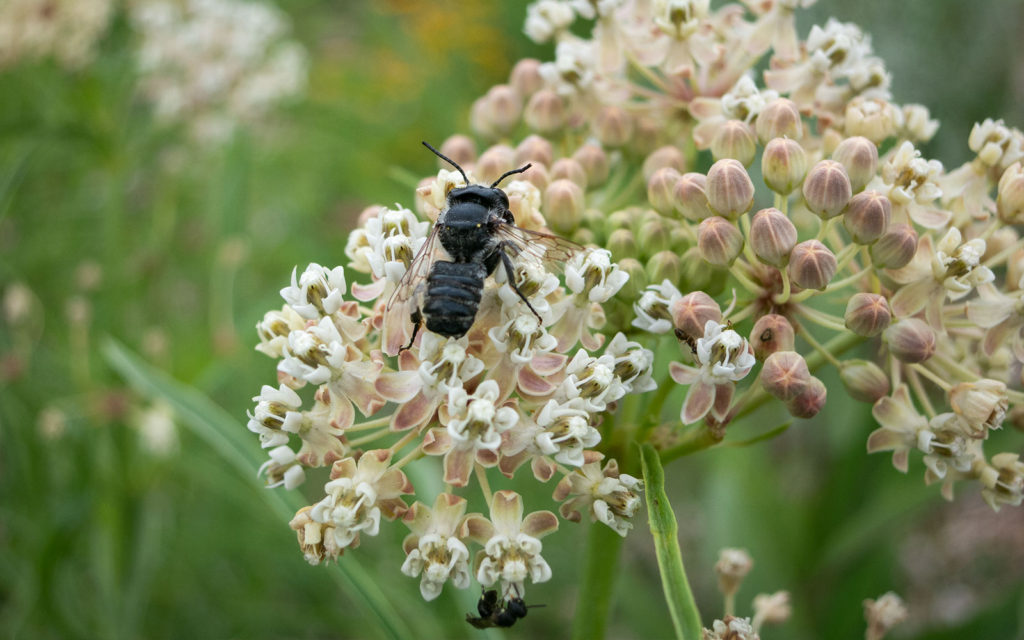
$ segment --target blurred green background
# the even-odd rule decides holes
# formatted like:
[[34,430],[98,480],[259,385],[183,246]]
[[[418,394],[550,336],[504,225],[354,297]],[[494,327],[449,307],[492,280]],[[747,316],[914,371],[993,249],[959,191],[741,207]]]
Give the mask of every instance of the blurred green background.
[[[196,149],[179,129],[158,126],[135,94],[132,30],[123,13],[115,14],[94,62],[74,72],[42,59],[0,69],[0,287],[7,312],[0,320],[0,637],[18,638],[369,638],[379,633],[338,582],[338,568],[307,566],[284,519],[271,508],[254,467],[245,476],[183,425],[154,442],[152,400],[127,385],[104,360],[103,346],[111,337],[223,408],[243,432],[251,397],[274,378],[274,362],[254,351],[256,321],[274,307],[294,265],[342,263],[346,232],[362,208],[373,203],[413,205],[408,176],[427,175],[436,163],[418,144],[467,131],[469,105],[524,57],[551,58],[551,47],[534,45],[520,33],[526,3],[289,0],[281,3],[311,61],[307,95],[220,147]],[[827,411],[768,443],[745,449],[722,448],[673,463],[666,470],[682,533],[683,556],[706,621],[722,614],[711,567],[723,546],[749,548],[756,567],[738,597],[743,616],[756,592],[791,591],[794,617],[764,638],[863,638],[862,600],[895,589],[910,605],[911,617],[894,638],[1024,638],[1024,519],[1019,508],[993,514],[968,490],[950,505],[923,484],[920,461],[903,477],[884,455],[867,457],[863,443],[873,427],[869,411],[833,390]],[[819,2],[798,19],[800,35],[830,15],[862,25],[892,72],[896,101],[925,103],[943,126],[925,153],[954,167],[969,157],[965,139],[973,122],[995,116],[1024,127],[1024,6],[1018,0]],[[424,637],[476,637],[463,618],[476,594],[423,604],[416,581],[400,574],[402,525],[390,525],[352,554],[404,617]],[[663,638],[670,630],[646,525],[641,521],[625,546],[608,637]],[[573,620],[587,526],[567,524],[543,543],[556,578],[530,590],[530,601],[546,604],[505,635],[564,638]],[[532,508],[551,508],[550,488],[518,483]],[[306,485],[307,503],[321,487]],[[8,296],[22,305],[9,313]]]

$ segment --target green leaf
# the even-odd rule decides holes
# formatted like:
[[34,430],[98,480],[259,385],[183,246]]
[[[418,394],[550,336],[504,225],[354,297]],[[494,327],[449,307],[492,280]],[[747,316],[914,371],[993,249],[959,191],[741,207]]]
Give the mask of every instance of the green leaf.
[[681,640],[698,640],[701,636],[702,628],[699,613],[687,580],[678,541],[678,526],[664,487],[664,473],[658,453],[652,445],[644,444],[641,448],[641,460],[645,485],[645,494],[649,517],[649,524],[655,545],[656,554],[664,592],[674,626],[676,637]]
[[[106,338],[103,344],[103,353],[108,363],[139,393],[150,398],[163,400],[169,403],[182,423],[214,450],[243,477],[252,477],[262,460],[262,455],[239,420],[229,414],[199,391],[172,378],[165,373],[151,366],[114,339]],[[336,563],[338,570],[331,573],[333,577],[348,598],[362,607],[366,615],[377,622],[375,629],[382,637],[396,639],[414,637],[405,617],[389,601],[377,582],[351,553]],[[293,494],[266,490],[262,492],[282,522],[288,522],[301,506]]]

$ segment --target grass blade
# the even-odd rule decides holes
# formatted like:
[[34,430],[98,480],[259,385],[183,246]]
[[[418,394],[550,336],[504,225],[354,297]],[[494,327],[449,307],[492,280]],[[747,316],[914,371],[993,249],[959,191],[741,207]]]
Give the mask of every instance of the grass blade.
[[[103,353],[108,363],[139,393],[147,397],[162,399],[170,404],[183,424],[204,441],[245,477],[251,477],[262,459],[259,449],[253,445],[240,420],[233,417],[199,391],[172,378],[165,373],[151,366],[114,339],[108,337],[103,343]],[[347,597],[364,608],[367,615],[377,622],[376,628],[384,638],[401,639],[414,637],[403,616],[392,605],[377,583],[352,554],[348,554],[336,564],[335,580]],[[286,523],[300,506],[293,496],[277,491],[262,491],[281,520]]]
[[677,537],[678,525],[664,488],[664,473],[658,453],[650,443],[641,446],[641,458],[645,487],[645,495],[649,517],[649,524],[654,541],[657,559],[663,588],[677,638],[681,640],[700,640],[702,628],[699,613],[687,580]]

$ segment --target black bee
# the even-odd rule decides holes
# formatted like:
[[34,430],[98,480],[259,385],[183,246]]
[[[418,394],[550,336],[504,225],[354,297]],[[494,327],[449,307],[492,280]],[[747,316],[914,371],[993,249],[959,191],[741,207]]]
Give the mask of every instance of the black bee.
[[[416,297],[410,316],[414,326],[412,337],[402,351],[411,347],[424,319],[428,330],[447,337],[461,337],[467,333],[475,320],[487,277],[492,274],[500,262],[513,289],[539,319],[539,315],[515,283],[513,258],[527,257],[562,265],[581,247],[575,243],[552,235],[517,227],[509,207],[508,196],[497,186],[508,176],[526,171],[531,165],[508,171],[490,185],[471,184],[460,166],[424,141],[425,147],[460,171],[468,186],[453,188],[447,195],[445,205],[425,242],[414,258],[387,305],[387,310]],[[448,254],[449,260],[437,259],[437,242]]]
[[498,590],[491,589],[484,592],[478,602],[477,607],[479,618],[469,614],[465,615],[468,622],[476,628],[483,629],[494,627],[510,627],[519,619],[524,618],[527,614],[528,608],[544,606],[545,605],[533,605],[527,606],[522,598],[516,595],[503,602],[499,600]]

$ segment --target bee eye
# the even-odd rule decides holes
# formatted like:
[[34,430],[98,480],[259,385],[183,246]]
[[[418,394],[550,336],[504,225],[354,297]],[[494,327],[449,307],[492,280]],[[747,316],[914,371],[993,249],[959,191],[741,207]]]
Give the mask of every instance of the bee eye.
[[509,224],[514,224],[515,222],[514,217],[511,211],[506,208],[502,215],[503,220]]

